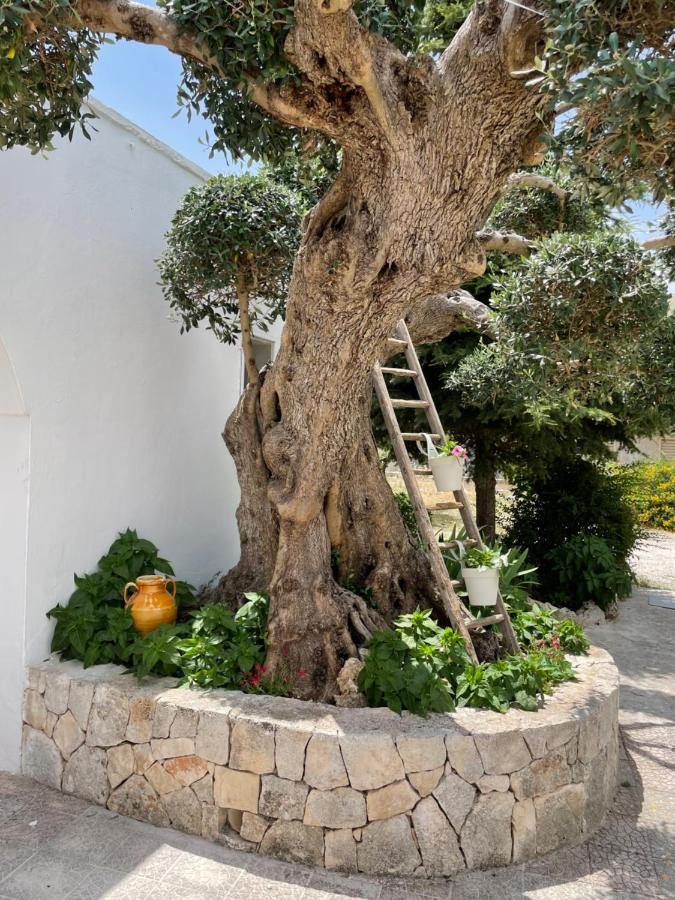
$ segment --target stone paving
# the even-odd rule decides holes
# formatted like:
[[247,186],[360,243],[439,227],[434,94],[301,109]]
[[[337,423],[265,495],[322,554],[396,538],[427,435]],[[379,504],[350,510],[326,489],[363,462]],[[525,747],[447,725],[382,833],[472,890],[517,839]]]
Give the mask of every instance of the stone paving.
[[644,538],[640,540],[637,547],[633,553],[630,561],[637,577],[638,583],[644,586],[650,586],[675,591],[675,533],[655,530],[646,531]]
[[569,898],[675,898],[675,611],[648,605],[648,590],[638,590],[622,607],[618,621],[589,629],[590,640],[613,653],[622,677],[621,711],[622,743],[619,780],[614,808],[601,828],[586,845],[540,858],[528,865],[470,873],[447,880],[391,879],[341,875],[273,861],[215,845],[204,840],[118,816],[109,811],[63,795],[21,777],[0,774],[0,899],[5,900],[80,900],[153,898],[199,900],[226,898],[233,900],[337,900],[350,897],[377,900],[407,900],[414,897],[442,900],[506,900],[517,897],[562,900]]

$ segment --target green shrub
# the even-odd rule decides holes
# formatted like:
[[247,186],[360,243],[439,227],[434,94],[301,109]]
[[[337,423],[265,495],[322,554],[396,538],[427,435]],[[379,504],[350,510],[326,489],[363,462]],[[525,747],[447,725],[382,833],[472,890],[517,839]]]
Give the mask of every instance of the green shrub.
[[[516,476],[513,501],[505,541],[509,546],[528,546],[531,562],[537,567],[540,584],[534,596],[575,610],[590,600],[604,607],[617,595],[625,595],[630,589],[628,558],[640,535],[640,527],[626,494],[625,484],[607,468],[579,459],[555,465],[543,480]],[[608,561],[607,551],[613,560],[613,565]],[[583,583],[577,576],[583,571]]]
[[[368,645],[368,653],[357,683],[371,706],[386,706],[399,713],[405,709],[424,716],[431,712],[447,712],[458,706],[475,706],[504,712],[512,705],[527,709],[536,709],[540,698],[551,691],[553,684],[574,678],[573,668],[563,655],[563,637],[557,622],[550,617],[550,631],[546,619],[537,620],[536,638],[527,641],[527,652],[521,656],[510,656],[492,663],[472,664],[468,656],[461,637],[450,629],[442,629],[432,617],[431,610],[417,610],[413,613],[396,619],[394,631],[376,631]],[[579,635],[565,637],[578,650]]]
[[[530,605],[529,594],[538,586],[537,567],[527,565],[528,550],[513,547],[501,552],[499,570],[499,587],[501,595],[510,612],[522,609],[529,609]],[[446,550],[443,554],[448,572],[452,580],[460,580],[463,554],[461,547],[456,550]],[[449,540],[466,540],[465,534],[454,531]],[[455,590],[459,597],[466,598],[468,592],[461,586]],[[490,555],[499,552],[495,547],[487,548]],[[477,608],[477,613],[485,612],[485,608]]]
[[618,560],[606,541],[594,535],[579,534],[549,553],[547,559],[551,577],[558,587],[550,593],[549,601],[556,605],[577,609],[587,602],[593,602],[603,609],[607,608],[615,598],[623,598],[629,595],[632,587],[632,573],[626,560]]
[[624,467],[616,467],[615,476],[623,485],[628,499],[635,510],[640,524],[646,527],[675,531],[675,460],[663,460],[651,462],[643,462]]
[[582,626],[570,620],[559,621],[550,613],[534,605],[529,609],[521,611],[512,616],[512,623],[519,643],[524,650],[541,648],[546,645],[574,655],[586,653],[589,647],[589,643],[584,633]]
[[422,543],[416,519],[413,505],[407,493],[403,491],[394,494],[402,519],[415,543],[421,545]]

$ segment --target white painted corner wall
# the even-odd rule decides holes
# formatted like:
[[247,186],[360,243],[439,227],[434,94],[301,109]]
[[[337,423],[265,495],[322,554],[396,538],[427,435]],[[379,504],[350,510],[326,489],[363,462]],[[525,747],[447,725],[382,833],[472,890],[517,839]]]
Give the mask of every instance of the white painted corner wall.
[[46,657],[54,625],[44,615],[56,602],[65,602],[73,589],[73,573],[91,571],[119,531],[131,526],[156,543],[181,576],[197,586],[237,561],[238,545],[235,515],[239,494],[234,468],[220,435],[243,383],[240,349],[220,345],[209,331],[199,329],[184,335],[168,317],[155,266],[172,215],[186,190],[207,175],[117,115],[104,110],[91,143],[77,134],[72,143],[62,142],[46,160],[18,148],[0,155],[0,213],[4,235],[0,244],[0,337],[5,349],[0,354],[0,587],[3,593],[3,627],[0,632],[0,769],[18,767],[22,667]]

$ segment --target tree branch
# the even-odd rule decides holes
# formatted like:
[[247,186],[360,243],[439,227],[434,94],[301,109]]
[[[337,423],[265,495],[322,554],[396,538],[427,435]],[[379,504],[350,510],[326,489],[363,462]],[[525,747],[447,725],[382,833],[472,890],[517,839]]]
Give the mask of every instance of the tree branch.
[[509,254],[527,256],[534,251],[535,247],[534,243],[523,237],[514,233],[509,233],[490,230],[482,230],[477,232],[476,236],[484,251],[499,251]]
[[646,240],[641,244],[641,248],[646,251],[666,249],[675,246],[675,234],[670,235],[664,235]]
[[556,184],[551,178],[534,173],[518,172],[509,177],[505,186],[503,193],[516,189],[534,188],[549,192],[557,196],[561,203],[564,204],[569,193]]
[[443,339],[453,332],[461,328],[490,335],[493,333],[493,320],[488,307],[476,299],[466,290],[458,289],[445,295],[439,295],[429,298],[421,307],[411,310],[406,318],[407,323],[414,345],[434,343]]

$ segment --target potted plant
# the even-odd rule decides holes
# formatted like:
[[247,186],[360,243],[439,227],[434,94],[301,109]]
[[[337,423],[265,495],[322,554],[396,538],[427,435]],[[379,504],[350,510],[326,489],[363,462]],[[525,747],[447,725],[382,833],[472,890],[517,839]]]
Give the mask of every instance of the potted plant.
[[437,448],[430,444],[429,455],[429,462],[436,489],[440,492],[458,491],[462,489],[464,473],[464,461],[468,456],[466,449],[455,441],[446,436],[445,441],[441,446]]
[[461,573],[467,590],[469,602],[471,606],[491,607],[496,605],[499,587],[499,574],[501,559],[499,551],[486,548],[480,549],[471,547],[462,557]]

